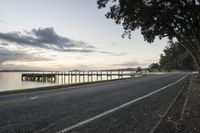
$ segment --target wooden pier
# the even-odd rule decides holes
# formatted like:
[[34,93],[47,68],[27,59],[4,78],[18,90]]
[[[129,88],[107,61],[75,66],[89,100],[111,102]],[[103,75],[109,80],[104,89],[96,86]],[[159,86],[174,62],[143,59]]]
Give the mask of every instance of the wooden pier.
[[[73,71],[62,71],[56,72],[32,73],[24,73],[21,75],[21,79],[24,81],[31,81],[50,82],[56,82],[56,79],[66,80],[67,79],[69,84],[73,82],[73,79],[75,83],[79,82],[92,82],[94,79],[95,77],[96,81],[108,80],[112,80],[113,78],[113,77],[118,79],[128,77],[134,77],[137,75],[145,75],[147,74],[147,70],[143,70],[138,72],[135,70],[108,70],[84,71],[75,70]],[[82,78],[82,81],[81,80]]]
[[46,82],[52,82],[56,81],[56,75],[55,74],[45,73],[23,73],[21,77],[23,81],[31,81]]

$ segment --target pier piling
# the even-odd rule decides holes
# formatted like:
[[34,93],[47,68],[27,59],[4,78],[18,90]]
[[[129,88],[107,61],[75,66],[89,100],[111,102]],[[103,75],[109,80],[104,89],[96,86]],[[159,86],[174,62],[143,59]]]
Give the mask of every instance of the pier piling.
[[[147,74],[149,72],[146,70],[144,70],[140,72],[136,72],[135,70],[128,70],[130,71],[124,70],[101,70],[91,71],[93,70],[87,71],[80,71],[74,70],[76,71],[64,71],[58,72],[60,71],[55,72],[51,72],[33,73],[23,73],[21,76],[21,80],[25,81],[29,81],[48,82],[59,82],[60,79],[61,81],[61,83],[69,83],[86,82],[92,82],[95,80],[97,81],[102,80],[100,81],[107,79],[105,80],[110,80],[118,78],[118,79],[126,77],[130,77],[132,78],[136,76],[134,75],[139,75],[143,76]],[[94,79],[95,78],[97,79]]]

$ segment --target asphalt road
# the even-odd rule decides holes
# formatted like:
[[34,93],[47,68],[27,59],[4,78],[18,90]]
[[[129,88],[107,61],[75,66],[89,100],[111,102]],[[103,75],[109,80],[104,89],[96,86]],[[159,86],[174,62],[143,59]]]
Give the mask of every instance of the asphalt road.
[[[63,131],[74,125],[78,126],[67,132],[80,133],[108,133],[112,132],[116,133],[141,132],[149,132],[155,125],[160,118],[165,112],[177,95],[179,91],[183,86],[183,80],[157,93],[139,100],[127,106],[123,107],[105,115],[102,114],[127,103],[135,99],[140,98],[151,93],[180,79],[186,75],[186,73],[168,73],[170,74],[149,76],[123,80],[100,83],[75,87],[52,90],[5,95],[0,95],[0,133],[22,133],[43,132],[45,133]],[[94,120],[87,123],[90,118],[95,118],[95,116],[100,116]],[[83,125],[79,125],[81,121]]]

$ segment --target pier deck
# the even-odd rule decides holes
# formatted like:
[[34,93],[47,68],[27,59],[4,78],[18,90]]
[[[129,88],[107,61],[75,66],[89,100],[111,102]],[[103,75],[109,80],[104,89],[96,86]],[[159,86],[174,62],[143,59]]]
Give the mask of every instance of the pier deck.
[[138,72],[136,71],[131,71],[123,70],[125,71],[109,70],[100,70],[98,71],[64,71],[56,72],[32,73],[24,73],[21,75],[21,79],[24,81],[50,81],[55,82],[57,78],[61,77],[63,80],[66,76],[70,82],[74,77],[76,81],[78,79],[80,82],[80,78],[81,76],[84,82],[86,78],[89,82],[89,78],[90,78],[92,82],[94,76],[98,80],[102,80],[103,78],[101,77],[105,77],[108,81],[108,79],[112,79],[114,77],[120,78],[129,77],[135,77],[137,75],[145,75],[147,74],[147,70],[143,70]]

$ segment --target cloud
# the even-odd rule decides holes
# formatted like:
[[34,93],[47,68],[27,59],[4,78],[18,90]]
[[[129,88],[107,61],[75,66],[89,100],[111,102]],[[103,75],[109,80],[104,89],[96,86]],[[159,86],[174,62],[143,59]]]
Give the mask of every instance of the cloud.
[[[70,53],[87,53],[104,54],[111,56],[122,56],[126,54],[127,53],[115,53],[107,51],[104,51],[97,48],[82,41],[76,41],[59,35],[55,32],[53,28],[42,28],[37,29],[33,29],[28,31],[26,30],[22,32],[0,32],[0,65],[5,67],[7,65],[8,67],[10,62],[11,64],[9,65],[13,66],[13,62],[20,66],[24,63],[31,64],[31,61],[53,61],[60,58],[58,57],[55,56],[60,54],[64,56],[64,54],[60,52]],[[55,52],[56,55],[54,56],[51,55]],[[84,56],[88,55],[90,54],[87,54]]]
[[86,53],[99,52],[101,53],[101,51],[88,49],[66,49],[61,51],[66,52],[75,52],[82,53]]
[[0,45],[1,46],[8,46],[9,44],[5,42],[2,42]]
[[19,50],[17,51],[13,51],[3,47],[0,47],[0,64],[1,64],[7,61],[19,61],[17,60],[24,61],[37,61],[46,60],[50,60],[50,59],[42,57],[38,57],[33,54],[28,54],[30,53],[23,52]]
[[132,61],[128,61],[126,62],[125,62],[117,64],[113,64],[113,66],[127,67],[135,67],[142,66],[146,66],[150,63],[148,62],[144,62]]
[[66,52],[77,53],[94,53],[105,54],[111,56],[123,56],[127,54],[128,53],[116,53],[105,51],[94,49],[79,49],[72,48],[68,49],[62,50],[62,52]]
[[91,49],[95,48],[95,47],[84,42],[80,41],[75,41],[66,37],[63,37],[59,35],[55,32],[53,28],[42,28],[44,29],[38,28],[40,29],[33,29],[30,31],[24,31],[24,33],[18,32],[10,32],[6,33],[0,32],[0,39],[8,42],[12,42],[17,44],[20,45],[28,46],[37,47],[43,48],[50,49],[58,51],[67,51],[67,49],[72,48]]
[[[106,51],[98,50],[95,46],[87,44],[86,42],[81,41],[77,41],[70,39],[66,37],[61,36],[56,33],[52,27],[46,27],[48,28],[43,28],[35,29],[35,28],[29,31],[25,30],[24,32],[18,32],[20,31],[14,32],[15,31],[11,32],[4,33],[6,32],[0,32],[0,40],[4,41],[4,45],[5,44],[10,43],[14,43],[20,46],[26,47],[29,46],[29,47],[42,48],[50,50],[54,50],[60,52],[71,52],[76,53],[74,52],[81,53],[96,53],[107,54],[113,56],[122,56],[126,54],[127,53],[115,53]],[[2,46],[3,44],[3,43],[1,44]]]

